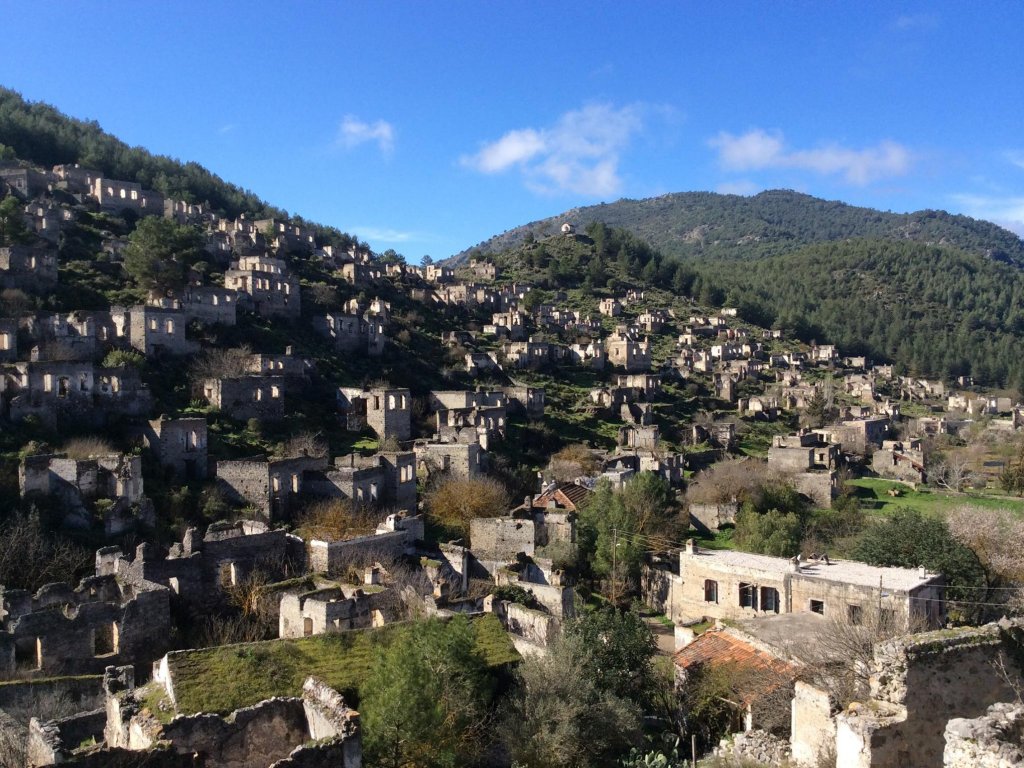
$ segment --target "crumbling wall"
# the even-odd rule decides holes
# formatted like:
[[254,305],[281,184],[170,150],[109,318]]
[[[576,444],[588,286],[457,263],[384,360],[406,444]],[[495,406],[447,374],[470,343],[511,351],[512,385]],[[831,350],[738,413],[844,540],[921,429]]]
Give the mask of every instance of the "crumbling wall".
[[1015,694],[999,667],[1003,667],[1012,678],[1021,678],[1021,640],[1024,635],[1024,619],[1002,624],[990,624],[983,627],[929,632],[895,640],[877,646],[870,682],[872,698],[866,705],[853,705],[837,717],[837,768],[899,768],[940,765],[945,747],[943,730],[950,719],[981,717],[992,704],[1012,700]]
[[817,767],[824,756],[835,750],[836,736],[836,724],[832,717],[830,699],[828,693],[803,681],[796,680],[791,707],[791,744],[793,761],[799,766]]
[[1002,768],[1024,765],[1024,705],[1018,704],[1000,703],[991,705],[984,716],[972,719],[957,718],[948,722],[945,732],[946,744],[943,759],[943,768]]
[[411,533],[405,530],[380,534],[364,536],[344,541],[334,541],[330,542],[314,540],[309,543],[310,568],[313,572],[335,575],[340,573],[350,566],[362,566],[374,560],[400,558],[412,542]]
[[514,560],[517,554],[521,552],[529,556],[534,555],[536,536],[534,520],[505,517],[477,518],[470,521],[470,540],[473,553],[481,561],[497,561],[508,562]]

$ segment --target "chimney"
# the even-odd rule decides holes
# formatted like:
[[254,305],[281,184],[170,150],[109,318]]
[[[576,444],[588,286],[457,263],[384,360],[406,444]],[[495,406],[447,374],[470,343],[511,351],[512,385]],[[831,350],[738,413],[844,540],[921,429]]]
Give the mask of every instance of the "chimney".
[[928,572],[926,567],[922,566],[919,569],[919,574],[920,578],[925,578],[928,576]]
[[796,556],[790,559],[790,571],[796,573],[800,573],[801,569],[799,556]]
[[689,538],[686,542],[685,551],[687,555],[693,555],[697,554],[699,550],[693,538]]

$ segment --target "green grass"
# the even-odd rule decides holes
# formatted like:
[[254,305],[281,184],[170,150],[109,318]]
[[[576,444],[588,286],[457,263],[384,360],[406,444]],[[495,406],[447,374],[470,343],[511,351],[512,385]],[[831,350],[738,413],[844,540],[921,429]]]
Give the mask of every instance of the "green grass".
[[[855,488],[854,492],[863,507],[869,514],[888,515],[900,507],[908,507],[926,514],[943,514],[960,505],[967,505],[992,509],[1001,508],[1009,509],[1020,515],[1024,515],[1024,499],[993,494],[977,493],[954,493],[931,489],[915,490],[901,483],[875,478],[861,478],[847,483]],[[902,495],[890,496],[888,491],[893,488],[898,489]]]
[[698,534],[694,535],[695,543],[700,547],[712,550],[734,550],[736,547],[733,541],[734,529],[730,527],[726,527],[709,535],[702,535]]
[[[169,659],[177,704],[178,713],[215,712],[224,714],[274,696],[300,696],[304,680],[311,675],[321,678],[334,688],[346,694],[356,693],[369,672],[378,648],[400,636],[411,625],[397,624],[377,629],[355,631],[290,640],[277,640],[188,651],[174,654]],[[491,667],[517,662],[520,658],[496,616],[487,615],[472,620],[478,648]]]

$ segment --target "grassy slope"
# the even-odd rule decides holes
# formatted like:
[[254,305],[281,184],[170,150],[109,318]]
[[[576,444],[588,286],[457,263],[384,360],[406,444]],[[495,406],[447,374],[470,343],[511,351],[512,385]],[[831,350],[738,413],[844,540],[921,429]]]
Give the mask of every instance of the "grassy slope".
[[[356,692],[369,671],[374,657],[374,649],[389,642],[408,625],[396,624],[377,629],[355,631],[290,640],[277,640],[180,652],[171,656],[170,663],[179,713],[211,712],[226,713],[274,696],[299,696],[305,678],[311,675],[319,677],[336,689],[349,694]],[[520,657],[495,616],[488,615],[472,620],[478,648],[492,667],[517,662]]]

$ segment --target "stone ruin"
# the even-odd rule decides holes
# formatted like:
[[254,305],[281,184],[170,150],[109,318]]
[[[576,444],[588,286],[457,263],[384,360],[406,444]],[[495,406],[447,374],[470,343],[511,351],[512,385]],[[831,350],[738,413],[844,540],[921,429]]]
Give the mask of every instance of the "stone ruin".
[[306,678],[301,697],[275,697],[225,715],[206,713],[176,716],[169,722],[160,722],[143,701],[146,689],[135,689],[133,670],[129,667],[108,667],[104,676],[105,708],[46,723],[34,719],[29,723],[28,766],[38,768],[57,764],[82,767],[119,766],[236,768],[360,768],[362,762],[359,714],[347,707],[341,694],[314,677]]
[[792,706],[793,761],[802,766],[815,766],[822,755],[835,752],[837,768],[901,768],[943,765],[944,753],[949,767],[1020,765],[1019,761],[1000,763],[997,758],[1021,749],[1022,717],[1019,705],[1003,706],[1018,698],[1024,670],[1024,618],[982,626],[934,631],[895,639],[876,645],[870,677],[870,699],[849,705],[844,711],[832,716],[827,693],[807,684],[798,684]]
[[111,664],[142,664],[152,662],[167,650],[171,626],[169,590],[161,585],[140,579],[130,583],[111,574],[83,579],[77,588],[57,583],[46,585],[33,594],[25,590],[0,589],[0,679],[26,674],[38,676],[98,673]]

